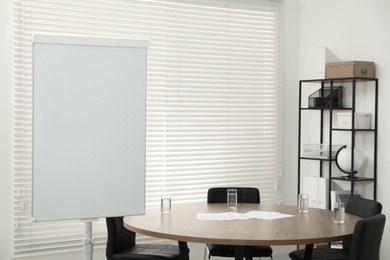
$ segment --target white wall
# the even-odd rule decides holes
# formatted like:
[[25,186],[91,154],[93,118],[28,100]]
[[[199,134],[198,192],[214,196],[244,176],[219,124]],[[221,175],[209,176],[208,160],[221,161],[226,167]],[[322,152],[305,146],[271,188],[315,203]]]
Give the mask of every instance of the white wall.
[[[378,189],[377,198],[383,205],[383,213],[390,217],[390,203],[387,189],[390,182],[390,176],[387,171],[389,166],[387,159],[387,149],[390,144],[390,122],[387,114],[390,109],[389,97],[390,99],[390,72],[390,57],[387,52],[390,45],[390,35],[387,30],[390,23],[390,1],[386,0],[297,0],[299,4],[299,32],[297,36],[299,43],[299,79],[309,79],[318,77],[317,68],[318,46],[326,46],[342,60],[360,60],[375,61],[377,70],[376,76],[379,80],[379,113],[378,136]],[[286,139],[295,139],[286,141],[292,146],[285,146],[286,156],[285,175],[285,183],[292,184],[289,186],[285,185],[285,202],[291,202],[291,198],[295,199],[296,195],[297,153],[296,149],[297,139],[295,132],[297,125],[293,122],[289,122],[290,126],[286,124]],[[286,95],[290,94],[294,98],[286,100],[285,117],[297,119],[297,105],[298,81],[294,86],[286,84]],[[388,224],[383,238],[381,255],[383,259],[390,256],[390,248],[386,246],[390,241],[390,225]],[[294,134],[290,135],[291,130]],[[294,160],[287,157],[291,156]]]

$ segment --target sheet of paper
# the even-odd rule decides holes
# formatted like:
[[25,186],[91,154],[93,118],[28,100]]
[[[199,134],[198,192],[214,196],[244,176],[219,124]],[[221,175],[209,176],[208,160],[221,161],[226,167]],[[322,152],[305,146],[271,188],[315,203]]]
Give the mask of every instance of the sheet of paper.
[[283,214],[279,212],[261,211],[250,211],[246,213],[231,212],[213,213],[197,213],[197,219],[200,220],[232,220],[249,219],[251,218],[267,220],[271,220],[290,217],[293,217],[294,215]]
[[221,213],[197,213],[197,219],[200,220],[224,220],[243,219],[247,219],[248,217],[243,214],[235,212],[225,212]]
[[257,211],[251,211],[244,214],[251,218],[261,219],[268,220],[280,219],[281,218],[293,217],[294,215],[283,214],[279,212]]

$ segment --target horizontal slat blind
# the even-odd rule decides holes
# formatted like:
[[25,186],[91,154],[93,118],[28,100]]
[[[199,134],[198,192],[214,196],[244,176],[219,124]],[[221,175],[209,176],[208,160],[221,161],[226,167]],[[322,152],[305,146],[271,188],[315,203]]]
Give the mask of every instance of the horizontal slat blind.
[[[281,95],[280,91],[281,79],[281,4],[275,0],[130,0],[84,0],[13,0],[14,28],[13,43],[14,75],[13,196],[14,200],[13,215],[13,252],[15,256],[80,249],[85,226],[79,220],[37,223],[31,222],[31,215],[32,77],[32,33],[39,32],[143,38],[148,38],[152,42],[148,51],[146,189],[147,207],[159,206],[159,198],[164,192],[172,195],[174,203],[205,200],[208,187],[227,185],[260,187],[263,204],[280,201],[277,187],[281,163]],[[105,221],[94,222],[95,247],[105,246]]]

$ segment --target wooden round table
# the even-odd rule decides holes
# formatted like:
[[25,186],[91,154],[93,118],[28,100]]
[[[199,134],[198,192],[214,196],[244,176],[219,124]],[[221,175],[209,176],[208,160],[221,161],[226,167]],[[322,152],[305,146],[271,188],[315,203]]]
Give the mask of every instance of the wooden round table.
[[[345,214],[345,224],[333,224],[333,212],[329,210],[310,208],[308,213],[300,214],[295,206],[260,204],[238,204],[236,211],[242,213],[253,211],[272,211],[295,216],[272,220],[251,219],[239,220],[197,220],[197,213],[213,213],[228,212],[232,210],[225,204],[208,204],[204,202],[201,203],[173,204],[171,214],[161,214],[159,208],[147,209],[145,215],[135,216],[128,216],[124,218],[124,225],[128,229],[138,233],[159,238],[179,241],[181,252],[185,254],[187,246],[186,242],[193,242],[215,244],[237,245],[237,251],[243,250],[244,246],[253,245],[288,245],[307,244],[306,250],[311,251],[314,243],[323,243],[342,240],[351,237],[355,224],[360,218],[349,214]],[[237,254],[236,259],[242,259],[242,252]],[[309,251],[307,259],[312,257]],[[188,254],[182,259],[189,259]]]

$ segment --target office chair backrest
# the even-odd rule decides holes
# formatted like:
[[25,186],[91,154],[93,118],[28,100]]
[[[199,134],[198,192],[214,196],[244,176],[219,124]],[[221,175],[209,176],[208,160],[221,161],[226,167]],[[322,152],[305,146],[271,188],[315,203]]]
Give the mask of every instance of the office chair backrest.
[[378,214],[378,215],[368,218],[360,220],[356,223],[352,238],[352,242],[350,252],[350,260],[379,260],[379,255],[380,249],[386,218],[384,214]]
[[348,200],[346,205],[345,212],[351,214],[358,216],[362,218],[366,218],[374,216],[381,213],[382,211],[382,205],[380,202],[373,200],[363,198],[359,197],[355,197],[351,196]]
[[128,248],[135,245],[135,241],[136,235],[135,233],[125,228],[123,224],[123,217],[110,217],[106,219],[107,231],[107,238],[106,255],[108,259],[113,255],[124,249]]
[[[351,214],[358,216],[362,218],[368,218],[376,215],[381,213],[382,211],[382,205],[380,202],[373,200],[357,197],[352,196],[348,200],[346,205],[345,212]],[[351,240],[344,240],[343,243],[343,249],[349,250],[351,247]]]
[[259,204],[260,202],[260,194],[259,189],[251,187],[213,187],[215,188],[211,188],[208,190],[207,199],[207,203],[227,203],[227,190],[230,189],[237,189],[237,202],[240,203],[254,203]]

